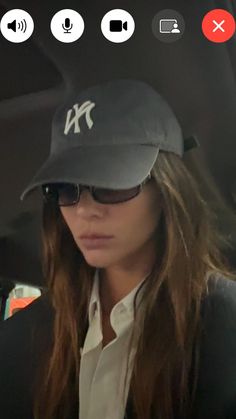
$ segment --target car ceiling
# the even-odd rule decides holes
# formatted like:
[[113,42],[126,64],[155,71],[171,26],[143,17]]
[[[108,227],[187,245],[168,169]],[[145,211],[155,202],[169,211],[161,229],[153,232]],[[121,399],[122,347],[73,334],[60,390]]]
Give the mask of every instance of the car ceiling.
[[[0,92],[0,127],[1,131],[0,144],[0,187],[1,193],[0,216],[0,277],[19,282],[44,286],[40,261],[40,234],[42,203],[40,195],[35,193],[28,200],[21,202],[20,195],[33,176],[48,156],[50,146],[51,122],[55,109],[71,91],[83,89],[90,85],[117,78],[134,78],[147,81],[157,89],[169,102],[181,124],[185,136],[196,135],[201,147],[195,152],[206,166],[224,199],[226,211],[219,211],[219,221],[226,233],[230,232],[236,247],[236,224],[235,217],[236,203],[232,195],[236,192],[236,126],[235,121],[236,99],[236,35],[225,44],[216,44],[208,41],[201,32],[201,22],[204,15],[213,8],[223,8],[236,15],[236,1],[148,1],[101,1],[97,3],[71,0],[69,7],[81,13],[85,22],[85,33],[76,43],[64,44],[54,39],[50,31],[50,20],[57,11],[68,7],[63,1],[44,2],[0,0],[0,18],[10,9],[20,8],[29,12],[34,19],[35,29],[31,39],[21,44],[12,44],[0,36],[1,63],[0,70],[1,87]],[[121,8],[130,12],[135,20],[135,32],[129,41],[122,44],[113,44],[104,38],[100,29],[101,20],[105,13],[113,8]],[[158,41],[152,34],[151,23],[155,13],[167,8],[176,10],[183,15],[186,25],[185,34],[179,41],[169,44]],[[236,265],[233,248],[231,262]]]

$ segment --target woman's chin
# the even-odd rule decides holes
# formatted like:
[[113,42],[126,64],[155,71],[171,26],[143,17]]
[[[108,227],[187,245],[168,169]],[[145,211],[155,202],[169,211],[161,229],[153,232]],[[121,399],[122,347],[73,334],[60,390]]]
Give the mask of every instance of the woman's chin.
[[102,256],[101,252],[95,251],[90,251],[88,252],[83,252],[83,254],[84,258],[89,265],[92,266],[99,268],[102,268],[110,265],[111,263],[111,262],[104,254],[104,258],[103,255]]

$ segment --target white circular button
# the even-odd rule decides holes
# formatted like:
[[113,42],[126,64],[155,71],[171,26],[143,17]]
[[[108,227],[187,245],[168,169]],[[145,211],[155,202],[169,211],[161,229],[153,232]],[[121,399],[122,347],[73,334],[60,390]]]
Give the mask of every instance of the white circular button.
[[84,31],[84,21],[81,15],[77,12],[71,9],[63,9],[56,13],[53,17],[50,25],[51,31],[54,37],[61,42],[65,43],[69,43],[74,42],[79,39],[82,35]]
[[20,43],[25,41],[32,35],[34,28],[34,23],[31,15],[27,12],[21,9],[13,9],[4,14],[1,20],[0,25],[1,32],[4,37],[9,41],[15,43]]
[[113,9],[105,14],[101,22],[101,29],[103,34],[105,38],[112,42],[117,43],[121,43],[127,41],[132,35],[134,31],[135,27],[135,23],[133,17],[126,11],[122,9]]

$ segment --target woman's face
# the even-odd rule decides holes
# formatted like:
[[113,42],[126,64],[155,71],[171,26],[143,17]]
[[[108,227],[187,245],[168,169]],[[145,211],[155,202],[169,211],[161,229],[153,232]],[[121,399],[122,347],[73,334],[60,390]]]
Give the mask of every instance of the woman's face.
[[[158,225],[161,211],[161,207],[160,196],[154,179],[151,179],[143,188],[140,194],[134,198],[126,202],[112,205],[99,203],[94,201],[88,190],[83,190],[79,201],[76,205],[67,207],[60,207],[62,215],[69,228],[76,243],[88,264],[98,268],[106,268],[119,265],[129,266],[130,262],[137,262],[143,258],[148,260],[149,254],[155,247],[155,231]],[[81,235],[93,235],[91,234],[112,236],[112,238],[100,244],[98,247],[89,245],[81,239]]]

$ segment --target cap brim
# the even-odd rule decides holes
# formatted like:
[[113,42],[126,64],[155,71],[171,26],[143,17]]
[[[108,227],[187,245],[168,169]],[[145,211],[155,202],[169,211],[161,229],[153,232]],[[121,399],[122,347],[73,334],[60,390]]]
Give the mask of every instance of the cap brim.
[[88,185],[113,189],[127,189],[139,184],[146,178],[154,164],[160,150],[156,146],[138,145],[116,145],[77,147],[71,149],[57,155],[50,156],[34,177],[22,194],[20,198],[22,200],[32,191],[39,186],[47,183],[62,182],[78,183]]

